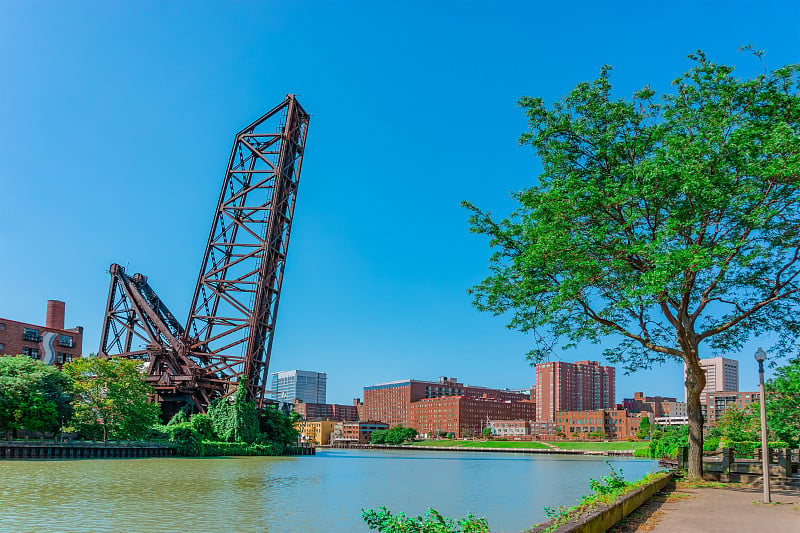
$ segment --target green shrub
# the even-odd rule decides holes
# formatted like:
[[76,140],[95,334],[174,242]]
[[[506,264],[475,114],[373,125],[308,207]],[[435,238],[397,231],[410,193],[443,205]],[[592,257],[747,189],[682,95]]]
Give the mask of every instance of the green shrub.
[[720,441],[720,437],[711,437],[705,439],[703,445],[703,450],[708,452],[715,451],[718,449]]
[[191,424],[187,422],[166,426],[170,435],[170,442],[177,455],[186,456],[203,456],[203,445],[202,440],[199,434]]
[[167,425],[170,426],[176,425],[189,422],[190,420],[188,411],[188,407],[184,407],[177,412],[168,422]]
[[167,426],[163,425],[153,425],[148,428],[143,437],[146,441],[170,441],[170,431]]
[[633,452],[633,456],[636,457],[647,457],[647,458],[651,457],[649,448],[638,448],[640,449],[635,449]]
[[191,424],[204,440],[208,440],[210,441],[217,440],[217,436],[215,435],[212,421],[208,414],[195,414],[191,419]]
[[362,510],[361,515],[371,530],[376,530],[382,533],[491,533],[486,518],[476,518],[470,514],[465,518],[455,521],[451,518],[445,518],[434,509],[430,508],[424,516],[408,517],[403,513],[394,515],[383,506],[376,510]]
[[216,441],[202,441],[204,456],[271,456],[278,455],[272,446],[263,444],[232,443]]
[[675,455],[679,447],[684,446],[688,446],[688,426],[669,426],[664,429],[663,434],[657,434],[654,430],[653,439],[649,445],[650,457],[659,458],[668,455]]
[[[740,441],[738,442],[723,442],[720,446],[725,447],[732,448],[737,458],[754,458],[754,450],[761,447],[761,441]],[[781,441],[776,441],[767,443],[770,450],[779,449],[788,447],[788,443]]]

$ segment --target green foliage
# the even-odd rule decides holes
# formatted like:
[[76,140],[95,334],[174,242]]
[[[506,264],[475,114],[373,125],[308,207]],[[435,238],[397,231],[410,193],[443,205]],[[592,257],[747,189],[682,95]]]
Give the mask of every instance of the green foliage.
[[412,428],[405,428],[401,425],[399,425],[386,430],[384,441],[387,444],[393,444],[395,445],[414,440],[417,435],[417,431]]
[[265,444],[232,443],[228,442],[211,441],[203,440],[203,454],[208,457],[229,456],[270,456],[279,455],[271,445]]
[[653,482],[664,474],[662,473],[649,474],[634,482],[625,482],[621,471],[617,471],[607,462],[611,470],[610,475],[602,477],[600,481],[590,479],[590,484],[593,494],[583,497],[578,505],[567,508],[563,506],[558,508],[544,507],[545,513],[550,521],[544,531],[550,532],[556,530],[562,525],[579,518],[603,505],[608,505],[624,495]]
[[147,430],[141,437],[143,440],[160,442],[159,441],[165,442],[169,440],[171,436],[171,432],[169,426],[157,424],[156,425],[150,426]]
[[189,407],[184,407],[177,412],[169,421],[167,425],[175,425],[185,423],[190,421],[189,411]]
[[535,342],[528,359],[534,364],[550,356],[556,347],[570,348],[583,341],[598,343],[611,336],[619,340],[603,352],[606,359],[633,371],[667,359],[687,362],[688,411],[692,432],[692,477],[701,475],[698,446],[702,443],[699,395],[706,380],[698,364],[703,348],[722,353],[738,352],[753,335],[774,334],[773,353],[790,354],[800,333],[800,262],[796,261],[800,243],[800,71],[800,65],[789,65],[747,80],[735,75],[733,67],[713,63],[701,51],[691,56],[695,66],[672,82],[675,91],[660,98],[647,86],[625,99],[614,98],[607,66],[593,82],[579,83],[566,97],[548,107],[541,98],[525,97],[518,102],[527,114],[529,126],[519,143],[533,147],[544,167],[534,185],[514,195],[520,206],[512,215],[500,221],[466,201],[472,232],[490,237],[489,277],[471,290],[477,310],[510,317],[509,327],[529,333]]
[[148,402],[148,398],[152,393],[152,387],[145,381],[136,361],[120,358],[105,359],[94,357],[76,359],[64,365],[63,370],[73,381],[75,393],[72,404],[74,409],[73,426],[85,438],[96,438],[135,439],[144,435],[158,420],[160,409],[158,404]]
[[651,457],[649,448],[638,448],[640,449],[635,449],[633,452],[633,456],[636,457]]
[[653,439],[649,445],[650,457],[659,458],[668,455],[675,455],[679,447],[684,446],[688,447],[689,440],[688,435],[688,426],[667,426],[660,435],[656,436],[656,432],[654,432]]
[[483,429],[482,434],[484,437],[488,437],[487,438],[492,436],[492,429],[488,427],[487,427]]
[[169,440],[177,455],[194,457],[204,455],[202,438],[190,422],[182,422],[166,426],[169,436]]
[[70,404],[72,384],[68,377],[55,368],[25,356],[2,356],[0,360],[0,432],[8,433],[9,439],[14,430],[23,429],[33,431],[56,432],[72,414],[72,408]]
[[273,447],[277,454],[283,454],[287,448],[297,445],[298,432],[295,425],[300,419],[299,414],[292,412],[288,416],[274,406],[265,406],[262,410],[259,417],[259,428],[261,432],[261,442],[269,445]]
[[717,423],[717,428],[724,442],[755,441],[760,438],[760,422],[758,413],[755,409],[743,410],[734,405],[729,405]]
[[[606,476],[602,476],[599,481],[590,477],[590,488],[594,493],[596,495],[604,496],[616,492],[628,486],[628,484],[624,479],[622,470],[616,470],[607,460],[606,463],[610,469],[610,473]],[[588,499],[584,496],[584,500]]]
[[388,432],[388,430],[374,430],[371,435],[370,440],[371,444],[386,444],[386,435]]
[[[754,458],[754,450],[757,448],[761,448],[761,441],[750,441],[726,442],[725,441],[724,446],[733,449],[736,457],[743,458]],[[768,442],[768,448],[772,450],[777,449],[785,448],[789,447],[788,443],[781,441],[774,441],[772,442]]]
[[376,510],[361,510],[362,517],[371,530],[376,530],[382,533],[491,533],[486,518],[476,518],[470,514],[465,518],[455,521],[451,518],[446,518],[434,509],[430,508],[424,516],[408,517],[403,513],[394,515],[383,506]]
[[223,442],[236,442],[255,443],[259,438],[259,422],[254,401],[249,399],[245,385],[246,379],[242,376],[232,402],[229,397],[214,400],[209,407],[208,414],[212,422],[214,431]]
[[720,437],[709,437],[704,439],[703,450],[709,452],[716,451],[719,447],[720,441]]
[[199,413],[192,416],[191,420],[191,424],[204,440],[217,440],[217,437],[214,432],[213,423],[209,415],[200,413]]
[[774,432],[778,438],[789,443],[795,449],[800,443],[800,393],[800,357],[795,357],[785,365],[776,369],[774,377],[765,384],[767,395],[766,411],[767,415],[767,427]]
[[636,438],[642,439],[649,438],[651,425],[650,424],[649,417],[643,417],[640,422],[639,428],[636,433]]

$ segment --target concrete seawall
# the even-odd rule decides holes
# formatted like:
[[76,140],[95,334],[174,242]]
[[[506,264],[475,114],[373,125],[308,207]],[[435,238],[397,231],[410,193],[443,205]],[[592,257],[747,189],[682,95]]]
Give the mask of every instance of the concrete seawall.
[[68,459],[121,458],[170,457],[175,453],[169,445],[150,443],[111,443],[89,442],[72,443],[30,442],[0,442],[0,459],[11,460],[45,460]]
[[608,456],[618,456],[629,457],[633,456],[633,450],[607,450],[603,451],[591,450],[583,450],[548,448],[535,448],[477,447],[455,446],[435,446],[413,445],[356,444],[348,446],[349,448],[364,449],[411,450],[430,451],[482,452],[495,453],[545,454],[546,455],[585,455]]

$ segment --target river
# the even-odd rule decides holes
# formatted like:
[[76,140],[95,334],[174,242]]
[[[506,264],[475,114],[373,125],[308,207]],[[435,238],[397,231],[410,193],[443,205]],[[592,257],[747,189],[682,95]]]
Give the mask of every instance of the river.
[[508,453],[347,450],[320,450],[315,457],[177,458],[40,461],[0,461],[0,531],[74,532],[258,531],[275,533],[346,532],[368,531],[360,517],[360,509],[386,505],[390,510],[416,516],[432,506],[446,516],[464,517],[468,512],[488,519],[493,532],[516,532],[545,519],[544,506],[570,505],[589,491],[588,477],[597,478],[609,472],[604,460],[623,470],[626,480],[636,479],[658,467],[653,460],[583,456],[527,455]]

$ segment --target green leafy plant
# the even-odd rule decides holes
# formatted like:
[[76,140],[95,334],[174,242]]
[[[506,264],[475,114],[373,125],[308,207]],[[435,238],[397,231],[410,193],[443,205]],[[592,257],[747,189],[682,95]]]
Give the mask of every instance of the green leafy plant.
[[383,506],[376,510],[366,510],[362,509],[361,514],[363,519],[371,530],[376,530],[382,533],[491,533],[486,518],[476,518],[470,514],[459,520],[444,517],[434,509],[430,508],[424,516],[410,517],[401,512],[394,516],[387,508]]

